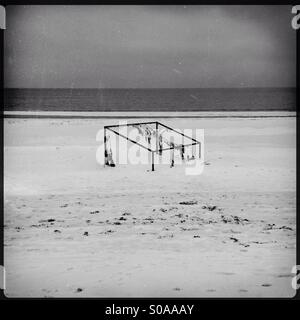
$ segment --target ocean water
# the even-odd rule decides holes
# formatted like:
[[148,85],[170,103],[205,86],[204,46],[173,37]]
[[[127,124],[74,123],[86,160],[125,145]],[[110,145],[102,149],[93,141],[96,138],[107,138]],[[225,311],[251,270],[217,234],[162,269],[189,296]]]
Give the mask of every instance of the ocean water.
[[210,89],[5,89],[4,96],[4,110],[9,111],[151,111],[155,112],[162,111],[232,111],[296,111],[296,89],[292,88],[248,88],[218,89],[212,88]]

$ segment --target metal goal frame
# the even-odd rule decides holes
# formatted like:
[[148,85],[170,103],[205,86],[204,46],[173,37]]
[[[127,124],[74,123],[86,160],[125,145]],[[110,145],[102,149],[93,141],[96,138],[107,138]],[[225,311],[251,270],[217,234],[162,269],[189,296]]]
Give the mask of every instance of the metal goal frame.
[[[140,125],[146,125],[155,124],[156,135],[158,135],[158,132],[159,126],[176,133],[192,141],[192,143],[188,144],[183,144],[180,146],[189,147],[187,146],[199,145],[199,157],[201,160],[201,142],[178,131],[160,122],[156,121],[153,121],[149,122],[138,122],[118,125],[114,125],[104,126],[104,158],[107,150],[107,144],[106,146],[107,140],[107,131],[110,131],[115,134],[145,149],[150,152],[152,156],[151,157],[151,170],[155,172],[154,163],[154,154],[160,152],[158,151],[163,151],[175,149],[175,147],[163,148],[159,150],[158,145],[158,139],[156,139],[156,149],[154,150],[143,145],[137,142],[114,130],[114,128],[125,127],[135,126]],[[104,160],[104,166],[106,165]]]

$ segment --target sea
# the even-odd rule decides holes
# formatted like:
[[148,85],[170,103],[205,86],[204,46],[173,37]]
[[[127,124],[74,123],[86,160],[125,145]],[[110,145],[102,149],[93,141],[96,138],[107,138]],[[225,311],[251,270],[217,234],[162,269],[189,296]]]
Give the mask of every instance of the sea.
[[147,111],[151,112],[168,111],[175,112],[194,111],[296,111],[296,88],[231,88],[169,89],[14,89],[4,89],[4,111],[74,111],[78,112],[95,111],[99,112],[112,111],[120,112],[129,111]]

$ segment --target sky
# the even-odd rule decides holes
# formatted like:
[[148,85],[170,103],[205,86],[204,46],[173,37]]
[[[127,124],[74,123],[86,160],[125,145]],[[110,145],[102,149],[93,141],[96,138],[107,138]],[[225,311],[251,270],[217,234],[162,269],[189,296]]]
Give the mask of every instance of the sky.
[[7,6],[6,11],[6,27],[4,39],[5,69],[4,73],[5,87],[32,88],[173,88],[246,87],[294,87],[296,83],[296,33],[291,26],[291,6],[131,6]]

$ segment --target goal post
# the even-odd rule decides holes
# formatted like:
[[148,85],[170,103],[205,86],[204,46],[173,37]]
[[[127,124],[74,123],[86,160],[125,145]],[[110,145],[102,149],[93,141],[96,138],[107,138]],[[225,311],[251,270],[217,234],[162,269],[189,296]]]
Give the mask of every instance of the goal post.
[[[183,153],[186,147],[199,146],[199,159],[201,159],[201,142],[197,140],[162,123],[157,121],[152,121],[150,122],[140,122],[124,124],[104,126],[104,166],[110,165],[109,162],[109,155],[111,151],[109,152],[107,144],[108,131],[148,151],[151,155],[151,171],[155,171],[155,166],[154,155],[156,154],[161,156],[163,152],[168,150],[173,152],[173,158],[175,150],[180,148]],[[148,147],[138,142],[119,132],[118,133],[118,129],[122,127],[131,127],[136,128],[140,130],[145,130],[148,141]],[[177,134],[191,141],[191,143],[183,143],[177,144],[165,138],[163,141],[162,132],[159,131],[160,128],[169,132]],[[155,139],[155,146],[152,147],[150,142],[152,135]],[[168,146],[169,147],[162,147],[164,141]]]

